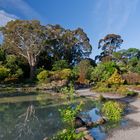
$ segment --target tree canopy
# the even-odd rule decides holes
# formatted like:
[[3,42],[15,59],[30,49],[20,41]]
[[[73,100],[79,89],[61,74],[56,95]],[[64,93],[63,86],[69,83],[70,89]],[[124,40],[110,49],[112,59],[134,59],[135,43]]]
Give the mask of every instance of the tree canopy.
[[83,58],[84,58],[88,57],[91,52],[92,48],[90,44],[89,39],[84,31],[80,28],[73,30],[65,29],[59,25],[47,25],[45,26],[41,25],[39,21],[35,20],[17,20],[13,21],[10,21],[5,27],[1,28],[4,37],[3,46],[4,49],[12,54],[20,55],[26,59],[30,67],[30,78],[33,78],[36,67],[39,61],[40,55],[45,54],[45,57],[43,57],[43,65],[49,61],[50,64],[53,65],[55,61],[63,60],[67,61],[69,65],[73,65],[77,63]]
[[65,29],[59,25],[47,25],[46,28],[46,33],[48,37],[48,40],[46,40],[47,50],[48,54],[52,59],[54,61],[62,60],[66,60],[68,63],[72,65],[80,61],[82,58],[89,57],[89,55],[91,52],[92,48],[89,41],[89,38],[88,38],[86,33],[80,28],[73,30]]
[[123,41],[124,40],[122,40],[120,35],[113,34],[109,34],[107,35],[102,39],[100,39],[98,45],[98,49],[101,49],[102,51],[100,55],[96,56],[96,59],[103,60],[103,58],[107,57],[111,59],[112,57],[113,52],[116,52],[117,49],[119,49]]
[[28,62],[30,67],[30,78],[33,78],[34,74],[34,70],[36,66],[40,52],[43,50],[44,46],[44,42],[46,38],[43,26],[41,26],[39,21],[33,20],[18,20],[14,21],[10,21],[6,26],[2,28],[2,32],[4,36],[4,44],[5,49],[8,49],[8,51],[11,51],[16,54],[20,55],[25,58]]

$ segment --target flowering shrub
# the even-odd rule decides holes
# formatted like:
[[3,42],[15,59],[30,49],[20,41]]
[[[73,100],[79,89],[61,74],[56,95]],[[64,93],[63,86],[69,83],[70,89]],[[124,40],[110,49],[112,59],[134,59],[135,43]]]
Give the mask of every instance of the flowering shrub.
[[109,79],[107,80],[108,84],[123,84],[124,82],[124,81],[121,76],[116,69],[115,71]]

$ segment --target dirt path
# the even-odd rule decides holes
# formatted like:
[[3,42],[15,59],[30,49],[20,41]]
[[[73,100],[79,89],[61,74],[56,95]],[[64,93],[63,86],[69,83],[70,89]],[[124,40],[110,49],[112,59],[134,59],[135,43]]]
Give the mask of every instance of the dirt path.
[[89,89],[84,89],[76,90],[76,92],[78,95],[79,96],[90,97],[97,98],[101,95],[102,95],[106,98],[115,99],[119,99],[124,97],[119,95],[113,94],[115,95],[111,94],[108,94],[104,93],[100,94],[100,93],[93,92],[88,88]]
[[130,105],[136,108],[134,110],[133,113],[127,114],[125,118],[131,120],[129,121],[133,121],[135,124],[135,126],[133,126],[133,125],[126,129],[121,129],[114,131],[113,132],[106,140],[140,140],[140,99],[137,99],[130,103]]
[[[128,104],[134,108],[133,110],[134,111],[129,114],[125,116],[125,118],[131,121],[136,124],[135,126],[131,126],[128,128],[123,129],[119,129],[115,131],[111,132],[111,135],[110,133],[106,140],[140,140],[140,100],[139,98],[125,97],[119,96],[115,96],[108,94],[110,95],[106,94],[103,94],[104,97],[113,99],[117,99],[130,103]],[[84,89],[86,90],[78,90],[77,93],[81,96],[90,97],[94,97],[96,98],[100,96],[100,94],[91,92],[89,89]]]

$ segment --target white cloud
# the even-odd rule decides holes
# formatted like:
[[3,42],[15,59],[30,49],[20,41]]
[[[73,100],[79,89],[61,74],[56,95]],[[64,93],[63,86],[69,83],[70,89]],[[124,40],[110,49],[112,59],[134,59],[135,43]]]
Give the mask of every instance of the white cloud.
[[43,19],[42,15],[41,15],[34,9],[24,0],[0,0],[0,5],[1,7],[7,9],[5,8],[9,9],[13,9],[12,8],[18,12],[23,17],[27,19],[37,19],[41,20]]
[[18,18],[17,16],[13,15],[8,13],[3,10],[0,10],[0,20],[1,18],[0,22],[0,26],[5,26],[7,23],[8,22],[12,20],[14,20]]
[[138,7],[138,2],[140,2],[140,0],[98,0],[96,4],[92,7],[94,7],[93,11],[94,21],[98,25],[99,22],[100,27],[99,29],[97,25],[98,33],[98,38],[100,38],[106,35],[107,34],[112,33],[121,34],[127,25],[129,25],[130,19],[132,19],[132,18]]
[[108,4],[107,17],[107,26],[106,31],[109,32],[113,30],[114,31],[119,33],[125,26],[127,23],[133,12],[136,10],[137,6],[138,0],[118,0],[114,1],[112,0],[108,0]]

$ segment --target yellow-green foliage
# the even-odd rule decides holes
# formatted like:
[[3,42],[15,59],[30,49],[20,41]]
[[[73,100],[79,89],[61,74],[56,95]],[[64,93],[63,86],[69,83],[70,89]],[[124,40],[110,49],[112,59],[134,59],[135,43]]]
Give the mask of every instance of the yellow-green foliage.
[[83,103],[82,102],[79,104],[74,108],[73,108],[70,106],[69,106],[64,109],[59,109],[62,119],[62,120],[65,124],[67,127],[67,129],[63,129],[65,130],[59,132],[57,135],[52,138],[52,140],[76,140],[80,139],[84,136],[83,133],[80,133],[76,134],[76,131],[74,127],[74,121],[76,116],[79,112],[80,110],[81,112],[81,108]]
[[71,70],[69,69],[64,69],[60,71],[60,75],[61,79],[68,79],[69,76],[70,78]]
[[127,87],[122,85],[118,87],[117,92],[117,93],[122,94],[126,94],[128,91]]
[[123,84],[124,82],[124,81],[121,76],[116,69],[115,71],[109,79],[107,80],[108,84]]
[[84,133],[82,132],[78,133],[74,133],[77,131],[75,129],[71,129],[67,128],[69,129],[65,129],[59,132],[54,136],[50,139],[48,140],[81,140],[82,138],[83,136],[84,138]]
[[120,120],[124,109],[124,105],[123,105],[120,103],[113,101],[110,101],[106,102],[103,106],[102,111],[107,118],[111,121],[119,121]]
[[98,82],[96,86],[94,87],[93,88],[94,91],[97,92],[101,92],[105,93],[108,92],[112,92],[114,90],[112,88],[108,88],[108,84],[104,82]]
[[106,87],[100,87],[93,89],[95,92],[98,92],[101,93],[99,92],[103,93],[114,92],[114,89]]
[[1,66],[0,69],[0,80],[4,80],[7,76],[8,78],[9,72],[10,74],[10,69],[6,68],[3,66]]
[[61,80],[68,79],[71,75],[71,69],[62,69],[64,70],[59,70],[50,72],[49,74],[52,80]]
[[46,81],[48,77],[48,72],[45,70],[41,71],[37,76],[37,79],[41,82]]

